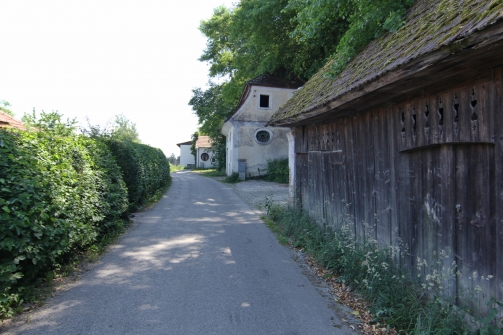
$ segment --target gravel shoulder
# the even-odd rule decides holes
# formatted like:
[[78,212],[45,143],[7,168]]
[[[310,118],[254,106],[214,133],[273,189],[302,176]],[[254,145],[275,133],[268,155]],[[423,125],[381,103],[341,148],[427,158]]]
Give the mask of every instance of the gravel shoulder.
[[265,214],[265,210],[264,205],[266,201],[266,197],[270,199],[275,203],[283,205],[288,205],[288,185],[260,180],[248,180],[234,184],[230,184],[239,197],[243,199],[250,207],[261,214]]

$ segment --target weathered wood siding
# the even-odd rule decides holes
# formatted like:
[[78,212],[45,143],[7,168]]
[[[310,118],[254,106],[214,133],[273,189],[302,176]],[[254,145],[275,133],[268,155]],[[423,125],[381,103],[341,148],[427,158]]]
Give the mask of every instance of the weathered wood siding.
[[[450,284],[451,293],[465,295],[464,290],[474,293],[476,285],[481,288],[482,302],[493,295],[503,301],[503,128],[502,68],[488,72],[474,84],[379,108],[358,111],[353,115],[321,124],[299,126],[294,129],[296,160],[296,192],[298,202],[304,210],[324,224],[339,225],[349,217],[355,224],[355,234],[360,238],[374,237],[383,245],[401,246],[403,263],[414,270],[419,260],[425,260],[429,267],[423,271],[432,272],[439,263],[446,271],[455,260],[460,274]],[[489,281],[481,277],[494,276]]]

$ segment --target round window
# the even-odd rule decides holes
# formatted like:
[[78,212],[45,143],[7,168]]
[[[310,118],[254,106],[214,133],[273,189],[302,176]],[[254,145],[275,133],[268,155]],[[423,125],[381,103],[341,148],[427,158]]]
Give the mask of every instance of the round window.
[[201,156],[201,160],[203,161],[207,161],[209,159],[209,155],[206,153],[202,153]]
[[255,131],[254,137],[256,142],[260,144],[268,144],[272,141],[273,133],[269,129],[263,128]]

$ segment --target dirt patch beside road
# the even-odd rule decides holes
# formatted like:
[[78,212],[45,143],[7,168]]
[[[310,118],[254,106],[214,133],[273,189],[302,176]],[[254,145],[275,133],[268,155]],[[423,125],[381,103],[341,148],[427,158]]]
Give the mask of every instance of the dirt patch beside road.
[[265,214],[265,210],[264,205],[267,197],[272,198],[272,202],[283,205],[288,205],[288,185],[260,180],[246,180],[233,184],[228,184],[233,188],[240,198],[242,198],[248,205],[261,214]]

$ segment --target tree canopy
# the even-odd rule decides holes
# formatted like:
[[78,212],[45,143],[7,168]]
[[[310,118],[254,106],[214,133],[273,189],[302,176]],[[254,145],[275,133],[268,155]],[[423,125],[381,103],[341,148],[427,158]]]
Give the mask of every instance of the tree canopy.
[[136,127],[136,124],[126,118],[124,114],[118,114],[120,115],[115,115],[115,119],[112,128],[110,138],[121,141],[130,141],[138,143],[141,143]]
[[200,23],[200,30],[207,38],[207,46],[199,60],[210,63],[209,77],[229,76],[230,80],[246,81],[262,73],[270,73],[285,77],[296,77],[307,80],[323,66],[328,59],[334,59],[333,75],[339,73],[351,59],[370,41],[388,31],[394,32],[402,25],[406,10],[414,0],[279,0],[275,1],[263,0],[241,0],[234,8],[218,7],[211,18]]
[[7,107],[10,107],[10,103],[4,100],[0,100],[0,111],[2,111],[7,114],[11,116],[15,116],[15,114]]
[[332,66],[327,76],[334,77],[373,39],[387,32],[394,32],[401,27],[407,8],[413,4],[413,0],[242,0],[232,8],[221,6],[216,8],[211,19],[201,21],[199,30],[207,37],[207,45],[199,60],[210,64],[209,77],[226,79],[221,85],[212,84],[205,92],[199,88],[193,90],[193,96],[189,103],[199,118],[202,133],[207,134],[217,143],[222,121],[233,112],[246,81],[266,72],[283,78],[307,80],[319,70],[327,61],[332,60]]
[[42,111],[38,117],[35,108],[31,114],[25,113],[21,120],[29,127],[33,127],[43,132],[49,132],[56,135],[65,136],[69,136],[73,134],[76,129],[77,122],[76,119],[68,119],[68,117],[66,121],[63,120],[63,115],[56,111],[46,112]]

